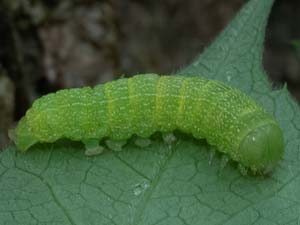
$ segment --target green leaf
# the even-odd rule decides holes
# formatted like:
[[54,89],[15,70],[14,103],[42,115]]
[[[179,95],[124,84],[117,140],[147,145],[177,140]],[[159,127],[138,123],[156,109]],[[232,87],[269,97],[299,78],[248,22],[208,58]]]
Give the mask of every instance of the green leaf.
[[239,88],[255,98],[264,105],[267,110],[273,113],[283,130],[285,137],[285,151],[284,158],[270,177],[259,177],[241,176],[235,163],[220,170],[220,158],[216,157],[210,164],[209,146],[188,137],[182,137],[173,149],[156,139],[150,147],[139,148],[130,143],[120,152],[105,151],[102,155],[89,158],[84,155],[83,145],[79,143],[61,141],[52,145],[38,145],[32,150],[22,154],[17,152],[12,145],[0,154],[0,224],[45,224],[49,225],[66,224],[84,225],[88,224],[147,225],[201,225],[226,224],[230,225],[259,224],[263,225],[296,224],[300,223],[300,113],[298,105],[294,102],[286,88],[272,92],[262,67],[262,58],[264,34],[267,19],[273,0],[250,0],[227,28],[199,58],[189,66],[178,72],[182,74],[195,74],[221,80]]

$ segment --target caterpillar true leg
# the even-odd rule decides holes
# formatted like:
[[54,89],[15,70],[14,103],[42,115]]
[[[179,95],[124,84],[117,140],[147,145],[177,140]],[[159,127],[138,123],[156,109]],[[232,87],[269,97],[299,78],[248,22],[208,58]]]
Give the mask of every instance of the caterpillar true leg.
[[239,163],[238,166],[238,168],[241,174],[245,176],[246,176],[248,172],[247,168],[243,166],[243,165]]
[[209,156],[209,165],[212,165],[213,158],[215,157],[216,153],[216,148],[212,146],[210,149]]
[[221,157],[220,169],[222,170],[223,169],[226,167],[230,159],[229,156],[225,155],[224,153]]

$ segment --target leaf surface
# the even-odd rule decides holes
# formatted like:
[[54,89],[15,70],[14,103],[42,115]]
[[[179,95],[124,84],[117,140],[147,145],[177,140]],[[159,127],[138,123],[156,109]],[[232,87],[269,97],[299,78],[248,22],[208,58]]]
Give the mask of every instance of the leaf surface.
[[262,58],[264,35],[268,15],[272,5],[273,0],[250,0],[214,42],[190,65],[180,70],[178,74],[206,76],[211,79],[218,79],[239,88],[259,101],[277,120],[284,131],[285,145],[284,158],[270,177],[259,177],[241,176],[235,163],[220,170],[221,159],[217,157],[210,162],[209,145],[183,136],[175,147],[170,148],[161,141],[157,140],[149,147],[139,148],[130,143],[120,152],[107,151],[93,158],[85,157],[82,144],[69,142],[59,142],[52,145],[38,145],[32,150],[24,154],[17,152],[14,146],[10,146],[0,154],[0,224],[16,224],[25,225],[34,224],[57,225],[67,224],[80,225],[95,224],[138,225],[245,225],[256,224],[267,225],[300,224],[300,149],[300,113],[298,105],[294,102],[285,88],[273,92],[262,67]]

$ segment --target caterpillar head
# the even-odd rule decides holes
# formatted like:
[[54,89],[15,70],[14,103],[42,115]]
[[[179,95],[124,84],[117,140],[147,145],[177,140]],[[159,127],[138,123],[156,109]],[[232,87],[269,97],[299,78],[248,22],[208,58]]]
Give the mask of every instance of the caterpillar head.
[[250,167],[252,171],[264,174],[268,174],[282,157],[284,148],[283,135],[281,130],[278,125],[273,123],[271,123],[258,127],[254,129],[249,133],[246,136],[241,143],[239,149],[241,156],[241,163],[247,167]]

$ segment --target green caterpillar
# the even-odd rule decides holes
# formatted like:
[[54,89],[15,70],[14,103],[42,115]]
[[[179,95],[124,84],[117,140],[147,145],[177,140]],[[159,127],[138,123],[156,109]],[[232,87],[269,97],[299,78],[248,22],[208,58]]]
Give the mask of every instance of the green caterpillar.
[[210,80],[198,77],[174,76],[161,76],[154,74],[135,75],[131,78],[124,78],[93,87],[88,87],[63,90],[46,95],[35,101],[24,117],[20,121],[13,134],[12,138],[19,150],[26,151],[37,142],[50,143],[62,138],[85,142],[86,148],[95,148],[99,143],[101,139],[105,138],[109,140],[108,145],[115,144],[120,147],[133,135],[148,139],[156,131],[167,133],[176,130],[191,134],[197,139],[206,139],[208,143],[244,167],[249,168],[255,172],[270,172],[283,155],[283,137],[281,129],[274,119],[259,106],[255,101],[236,89],[215,80]]

